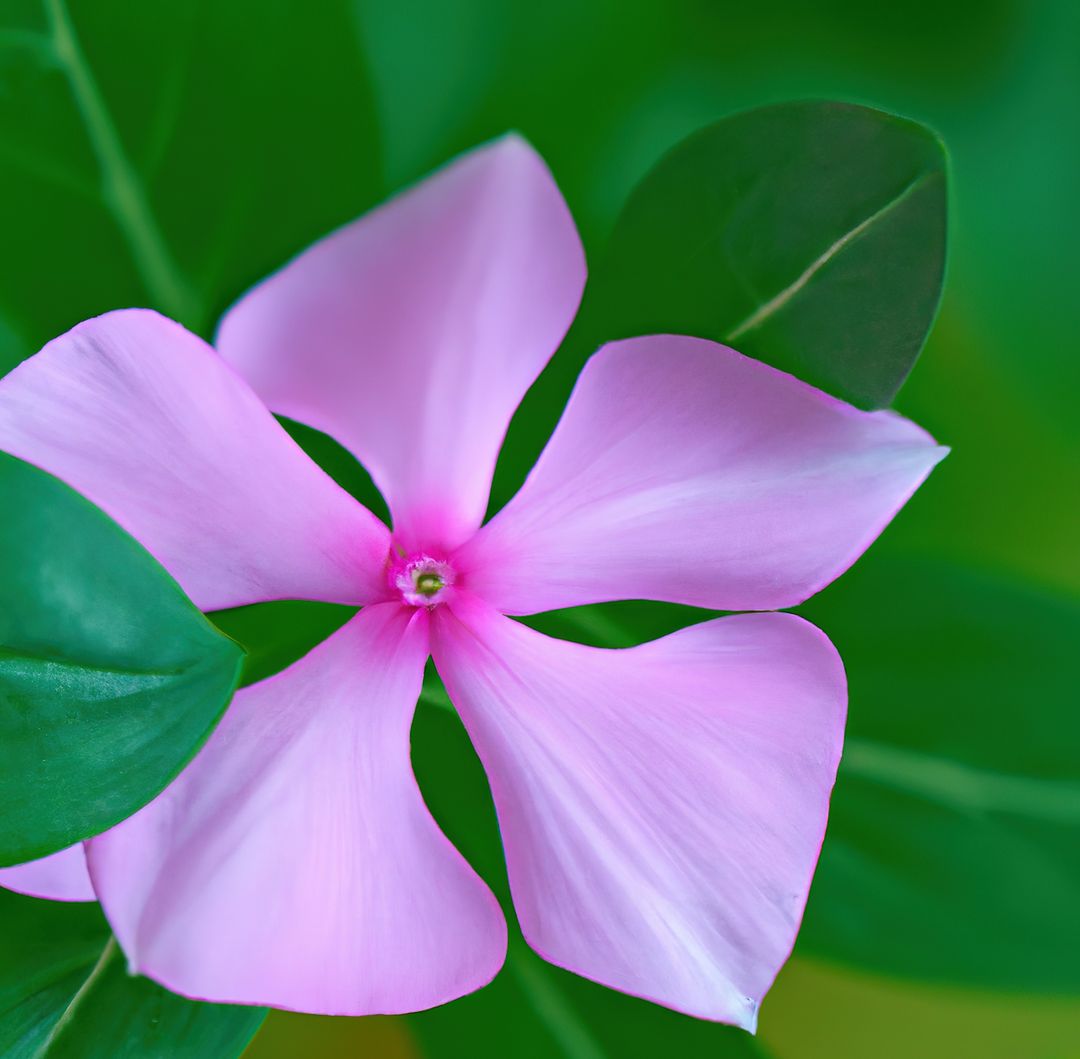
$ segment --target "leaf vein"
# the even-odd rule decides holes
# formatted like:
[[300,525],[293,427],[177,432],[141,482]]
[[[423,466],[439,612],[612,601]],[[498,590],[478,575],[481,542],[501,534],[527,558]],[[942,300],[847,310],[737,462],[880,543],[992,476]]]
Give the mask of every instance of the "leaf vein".
[[909,183],[899,194],[837,239],[804,270],[794,281],[756,309],[725,336],[725,341],[730,343],[750,331],[755,330],[780,311],[833,259],[862,234],[905,201],[933,176],[933,171],[920,175]]
[[119,950],[114,936],[110,936],[103,948],[97,962],[58,1018],[47,1037],[35,1052],[32,1059],[45,1059],[52,1045],[71,1021],[98,979],[103,975],[110,961]]

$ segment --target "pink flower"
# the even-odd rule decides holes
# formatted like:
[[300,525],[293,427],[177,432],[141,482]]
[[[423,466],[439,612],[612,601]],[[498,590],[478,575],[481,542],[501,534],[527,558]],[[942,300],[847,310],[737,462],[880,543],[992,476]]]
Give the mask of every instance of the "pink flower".
[[[839,657],[822,632],[792,614],[757,613],[714,619],[632,650],[603,650],[551,639],[506,616],[608,600],[645,597],[725,610],[789,608],[829,583],[862,553],[945,453],[920,428],[890,412],[864,413],[715,342],[664,334],[610,343],[589,360],[550,443],[517,497],[482,527],[496,457],[512,413],[570,326],[586,280],[583,253],[567,208],[542,161],[522,140],[510,136],[464,157],[376,211],[321,241],[243,297],[221,322],[216,349],[151,311],[117,311],[78,325],[0,382],[0,447],[57,475],[92,499],[146,546],[204,610],[295,597],[363,605],[356,618],[286,671],[239,692],[211,740],[177,781],[138,814],[85,845],[92,883],[132,967],[186,996],[338,1014],[398,1013],[437,1005],[485,985],[503,963],[507,931],[495,898],[431,820],[411,773],[408,732],[430,652],[487,770],[501,825],[516,910],[529,943],[549,961],[604,984],[701,1017],[754,1027],[758,1003],[791,950],[821,844],[843,733],[847,689]],[[267,409],[326,430],[364,462],[390,503],[392,533],[309,461]]]

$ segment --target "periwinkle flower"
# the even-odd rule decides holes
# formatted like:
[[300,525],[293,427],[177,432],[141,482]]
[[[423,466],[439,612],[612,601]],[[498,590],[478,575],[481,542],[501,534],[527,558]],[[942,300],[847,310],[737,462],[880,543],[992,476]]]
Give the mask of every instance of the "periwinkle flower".
[[[758,1004],[793,946],[821,843],[842,742],[847,693],[841,661],[823,633],[793,614],[755,613],[716,618],[631,650],[600,649],[548,638],[508,616],[631,597],[754,612],[794,606],[833,580],[862,553],[945,453],[924,431],[890,411],[866,413],[712,341],[660,334],[609,343],[588,361],[548,447],[516,497],[483,526],[494,464],[512,413],[569,328],[585,283],[584,255],[566,206],[542,161],[520,138],[508,137],[465,156],[418,186],[316,244],[242,298],[222,320],[214,349],[176,324],[144,309],[113,312],[75,326],[0,382],[0,447],[60,477],[104,509],[156,556],[205,611],[291,597],[361,605],[355,618],[287,670],[239,691],[211,739],[177,780],[139,813],[84,846],[94,889],[132,967],[186,996],[336,1014],[399,1013],[441,1004],[486,984],[503,963],[507,932],[497,901],[428,815],[409,764],[409,728],[430,653],[485,765],[498,812],[515,906],[527,941],[547,960],[599,982],[697,1016],[754,1027]],[[390,504],[392,532],[314,465],[273,418],[271,410],[327,431],[362,461]],[[72,852],[48,860],[67,883],[23,883],[31,891],[72,897],[83,864]]]

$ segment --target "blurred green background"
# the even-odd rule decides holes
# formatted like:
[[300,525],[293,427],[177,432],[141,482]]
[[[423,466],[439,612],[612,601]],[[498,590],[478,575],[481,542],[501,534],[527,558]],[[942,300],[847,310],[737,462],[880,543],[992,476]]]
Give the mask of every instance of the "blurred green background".
[[[161,229],[190,285],[166,308],[205,333],[235,295],[305,244],[458,152],[513,127],[522,131],[549,161],[594,258],[629,190],[664,151],[696,128],[739,109],[796,98],[833,98],[872,105],[922,121],[940,132],[951,154],[950,255],[944,304],[927,348],[896,404],[954,451],[852,574],[801,609],[837,642],[851,674],[851,735],[822,864],[797,952],[763,1006],[759,1041],[776,1058],[1046,1059],[1080,1058],[1080,429],[1080,272],[1080,6],[1068,0],[910,0],[905,4],[564,0],[535,5],[492,0],[221,1],[147,5],[130,0],[86,0],[70,4],[73,21]],[[0,23],[0,372],[85,316],[150,299],[102,202],[95,161],[64,81],[29,41],[44,19],[38,0],[7,0]],[[253,1058],[366,1056],[725,1054],[728,1040],[633,1002],[623,1005],[520,957],[487,994],[418,1020],[328,1020],[273,1012],[247,1054]],[[460,737],[421,712],[416,738],[421,781],[427,759],[461,753],[466,785],[477,780]],[[432,765],[424,788],[436,814],[486,876],[492,869],[455,816],[448,780]],[[513,1020],[522,1003],[548,1030],[522,1025],[513,1050],[485,1052],[477,1043],[498,1019]],[[679,620],[630,608],[601,615],[631,641]]]

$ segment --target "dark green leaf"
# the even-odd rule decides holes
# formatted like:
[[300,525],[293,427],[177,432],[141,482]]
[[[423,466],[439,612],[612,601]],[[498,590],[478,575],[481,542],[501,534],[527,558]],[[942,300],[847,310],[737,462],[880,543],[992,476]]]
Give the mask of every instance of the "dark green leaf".
[[265,1017],[264,1009],[196,1003],[170,993],[147,979],[127,975],[121,954],[97,905],[39,901],[0,890],[0,1051],[6,1059],[230,1059],[242,1051]]
[[986,986],[1051,991],[1080,991],[1080,734],[1077,689],[1080,685],[1080,606],[1071,601],[940,563],[875,559],[862,563],[803,609],[835,641],[848,669],[851,700],[847,741],[828,834],[800,941],[804,949],[893,973]]
[[941,293],[945,252],[945,156],[940,142],[922,126],[876,110],[840,103],[796,102],[747,111],[705,127],[665,154],[633,191],[592,274],[578,318],[554,359],[527,395],[512,422],[497,465],[489,513],[494,513],[516,492],[547,441],[584,362],[601,343],[637,335],[675,332],[718,340],[864,407],[888,405],[912,368],[931,326]]
[[0,865],[24,862],[105,830],[141,807],[162,789],[190,759],[217,722],[239,678],[242,656],[238,646],[216,632],[159,564],[103,513],[54,477],[8,455],[0,454],[0,743]]
[[876,110],[841,103],[801,102],[761,108],[726,118],[693,135],[669,152],[635,189],[620,216],[594,279],[580,328],[591,342],[650,333],[681,333],[716,339],[862,406],[888,405],[918,357],[934,316],[941,291],[945,249],[945,157],[939,141],[922,126]]

